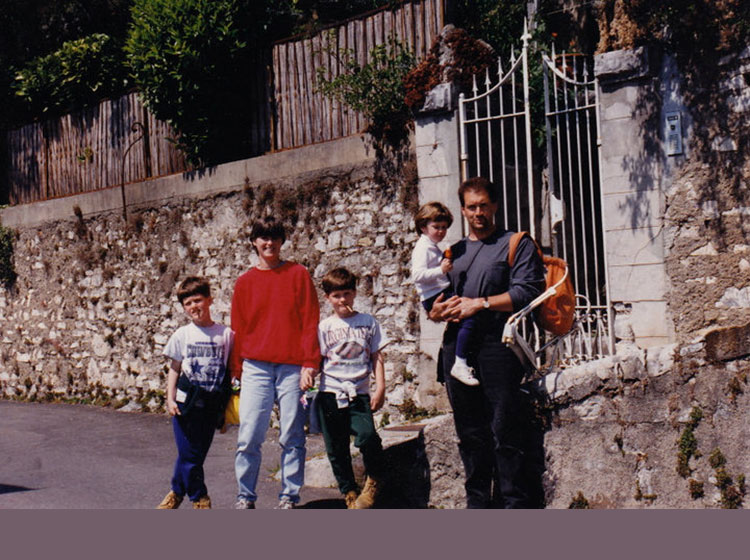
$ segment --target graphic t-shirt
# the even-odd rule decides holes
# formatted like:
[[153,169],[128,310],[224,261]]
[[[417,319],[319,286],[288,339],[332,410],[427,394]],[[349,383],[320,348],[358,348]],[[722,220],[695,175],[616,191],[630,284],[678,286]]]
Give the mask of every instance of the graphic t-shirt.
[[319,390],[338,393],[342,391],[344,383],[353,383],[358,394],[369,394],[369,375],[372,370],[371,355],[386,346],[390,341],[374,317],[365,313],[357,313],[351,317],[343,318],[333,315],[320,322],[318,332],[321,353],[323,357],[323,364]]
[[200,327],[191,323],[179,328],[170,338],[164,350],[163,355],[181,362],[181,371],[187,376],[189,380],[207,391],[215,391],[219,389],[226,373],[226,369],[234,338],[234,333],[229,327],[216,323],[209,327]]

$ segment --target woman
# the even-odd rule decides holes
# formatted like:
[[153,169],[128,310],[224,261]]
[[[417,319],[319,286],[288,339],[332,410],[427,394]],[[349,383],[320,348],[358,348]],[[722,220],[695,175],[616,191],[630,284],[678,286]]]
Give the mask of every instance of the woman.
[[231,325],[236,334],[231,369],[234,376],[241,377],[240,422],[235,468],[239,489],[235,508],[240,509],[254,509],[257,496],[255,490],[261,462],[261,446],[265,438],[274,401],[279,404],[281,459],[281,488],[278,509],[293,509],[299,501],[299,492],[304,480],[305,447],[304,414],[300,401],[303,390],[312,387],[321,360],[317,335],[319,304],[313,283],[305,266],[280,259],[280,251],[286,237],[283,225],[270,216],[254,222],[251,232],[251,242],[258,256],[258,264],[237,279],[232,300]]

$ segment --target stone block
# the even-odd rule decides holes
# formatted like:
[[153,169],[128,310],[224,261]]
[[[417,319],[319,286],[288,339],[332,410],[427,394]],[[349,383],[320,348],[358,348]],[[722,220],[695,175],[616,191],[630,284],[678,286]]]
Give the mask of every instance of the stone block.
[[658,344],[663,345],[673,343],[673,327],[669,318],[667,302],[663,301],[641,301],[639,302],[633,302],[631,310],[631,319],[637,345],[642,348],[650,347]]
[[643,88],[637,85],[624,85],[614,90],[604,93],[600,97],[600,118],[603,120],[626,119],[632,118],[633,114],[639,106],[641,99]]
[[608,231],[606,232],[608,266],[622,266],[664,263],[664,248],[662,228],[654,227],[636,229]]
[[743,356],[750,355],[750,323],[741,326],[721,327],[716,327],[704,332],[706,356],[709,360],[716,361],[723,361],[735,359]]
[[653,64],[651,63],[649,50],[645,47],[640,47],[633,49],[624,49],[600,54],[595,56],[594,71],[596,76],[602,84],[611,84],[627,80],[631,80],[648,76],[653,72]]
[[[666,295],[668,286],[665,268],[663,264],[648,264],[610,265],[608,275],[610,283],[610,294],[613,301],[633,302],[650,301],[662,301]],[[636,326],[634,321],[633,327],[637,334]]]
[[657,190],[643,190],[645,191],[610,194],[604,194],[603,199],[604,222],[606,230],[628,230],[638,228],[660,227],[663,223],[664,205],[664,196]]
[[416,150],[417,154],[417,164],[420,178],[447,176],[451,174],[453,170],[450,164],[450,160],[449,155],[442,144],[435,144],[428,146],[418,146]]

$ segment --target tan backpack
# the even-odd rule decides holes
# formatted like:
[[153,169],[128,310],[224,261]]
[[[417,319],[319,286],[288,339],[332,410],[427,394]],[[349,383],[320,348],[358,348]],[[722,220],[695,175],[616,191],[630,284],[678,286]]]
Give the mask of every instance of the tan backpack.
[[508,263],[512,268],[517,247],[522,238],[527,235],[534,243],[546,269],[546,290],[554,290],[554,294],[543,302],[537,310],[536,321],[540,328],[558,336],[567,334],[572,328],[575,318],[575,293],[566,262],[560,258],[544,255],[536,242],[526,231],[514,233],[511,238],[509,248]]

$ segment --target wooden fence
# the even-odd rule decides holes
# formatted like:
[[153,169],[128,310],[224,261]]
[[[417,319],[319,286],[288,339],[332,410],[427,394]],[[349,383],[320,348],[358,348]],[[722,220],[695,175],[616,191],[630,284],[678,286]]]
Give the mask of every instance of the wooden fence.
[[[239,70],[256,73],[253,87],[247,93],[247,110],[250,114],[250,156],[260,155],[270,150],[286,149],[348,136],[361,132],[367,123],[362,115],[326,98],[315,90],[316,70],[322,66],[330,79],[339,74],[342,64],[335,55],[341,49],[351,49],[360,65],[366,63],[371,49],[394,38],[407,45],[418,58],[423,58],[444,25],[447,0],[406,0],[395,8],[384,8],[332,26],[310,38],[285,40],[274,44],[271,52],[259,53],[255,68]],[[143,106],[136,93],[130,93],[119,99],[102,101],[98,106],[42,123],[29,124],[6,134],[6,179],[9,203],[16,204],[28,203],[109,187],[188,170],[185,159],[170,140],[175,135],[168,125],[155,119]],[[121,170],[123,154],[141,132],[130,130],[135,121],[143,124],[146,134],[127,154],[123,174]]]
[[328,99],[315,89],[318,68],[323,67],[329,80],[338,75],[344,62],[335,55],[342,50],[352,50],[359,65],[367,63],[370,50],[377,45],[387,43],[392,37],[408,46],[418,58],[422,58],[428,51],[445,23],[445,0],[415,0],[405,2],[395,9],[381,9],[331,27],[308,39],[292,39],[276,43],[272,52],[274,84],[274,150],[292,148],[360,133],[367,123],[362,115]]
[[[148,178],[187,170],[185,159],[170,140],[174,135],[169,126],[153,117],[144,107],[135,92],[114,100],[105,100],[97,106],[40,123],[33,123],[7,133],[7,179],[9,187],[9,203],[21,204],[105,188],[111,186],[138,181]],[[135,143],[125,159],[123,175],[122,156],[127,148],[142,132],[130,129],[135,122],[142,123],[145,134],[139,142]]]

